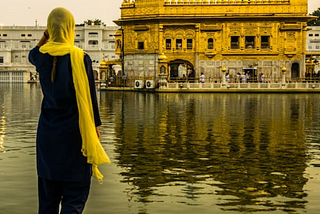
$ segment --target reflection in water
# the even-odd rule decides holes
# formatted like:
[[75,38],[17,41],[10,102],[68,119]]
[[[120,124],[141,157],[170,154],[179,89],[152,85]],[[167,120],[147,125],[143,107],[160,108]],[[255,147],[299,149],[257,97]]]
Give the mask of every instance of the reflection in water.
[[[133,188],[127,190],[129,195],[139,202],[150,203],[161,198],[172,194],[172,192],[159,191],[163,186],[180,186],[180,197],[185,197],[201,204],[201,197],[205,195],[212,195],[211,203],[220,206],[222,210],[243,212],[270,211],[280,209],[289,213],[305,208],[307,194],[302,190],[308,179],[304,177],[304,172],[307,166],[307,159],[304,126],[303,122],[310,109],[306,109],[306,102],[312,105],[313,99],[305,100],[304,95],[252,94],[155,94],[133,93],[105,93],[106,104],[110,110],[115,113],[117,140],[116,150],[118,163],[122,168],[122,182],[128,183]],[[208,193],[207,189],[214,190]]]
[[[98,94],[102,122],[101,133],[103,145],[112,160],[112,164],[100,166],[106,180],[102,186],[93,179],[91,191],[85,214],[142,214],[178,213],[191,214],[198,213],[209,214],[276,213],[302,213],[319,214],[320,180],[319,170],[320,164],[320,100],[318,94],[171,94],[138,93],[128,92],[102,92]],[[36,212],[37,200],[35,161],[35,137],[42,96],[38,84],[0,84],[0,136],[2,149],[0,153],[0,213],[20,213],[31,214]]]
[[1,106],[0,113],[1,111],[0,118],[0,153],[5,153],[4,140],[6,127],[5,112],[5,108],[4,103],[1,103],[1,104],[0,108]]

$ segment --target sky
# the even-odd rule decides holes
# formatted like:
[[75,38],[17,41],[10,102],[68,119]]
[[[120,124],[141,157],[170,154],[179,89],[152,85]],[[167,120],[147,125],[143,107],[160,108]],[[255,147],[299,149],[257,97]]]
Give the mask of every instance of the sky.
[[[105,24],[110,25],[115,25],[112,20],[116,20],[120,18],[120,6],[123,0],[52,0],[1,0],[0,25],[5,26],[34,26],[36,19],[39,26],[45,26],[46,24],[47,17],[51,10],[57,7],[65,7],[73,13],[75,20],[77,24],[83,23],[86,19],[98,19],[102,20]],[[309,13],[311,13],[319,8],[320,8],[320,0],[309,0]]]

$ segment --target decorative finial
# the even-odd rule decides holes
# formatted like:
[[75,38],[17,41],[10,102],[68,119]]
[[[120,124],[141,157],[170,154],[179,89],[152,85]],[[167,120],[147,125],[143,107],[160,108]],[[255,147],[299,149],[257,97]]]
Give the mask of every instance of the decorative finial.
[[224,63],[223,62],[222,71],[222,72],[226,72],[227,70]]

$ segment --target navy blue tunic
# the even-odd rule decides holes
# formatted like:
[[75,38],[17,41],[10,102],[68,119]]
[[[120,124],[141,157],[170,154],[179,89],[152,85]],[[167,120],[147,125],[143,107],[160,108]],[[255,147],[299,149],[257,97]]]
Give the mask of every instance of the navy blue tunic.
[[[39,74],[40,82],[43,94],[43,99],[41,108],[41,112],[38,125],[36,145],[37,151],[37,166],[38,176],[49,180],[66,181],[82,181],[91,178],[91,165],[87,163],[86,159],[81,152],[82,142],[79,127],[79,116],[73,82],[70,55],[61,56],[57,57],[56,74],[55,80],[52,84],[51,77],[51,72],[53,64],[53,57],[48,54],[43,54],[39,52],[39,47],[36,47],[29,52],[29,62],[36,66],[36,69]],[[95,121],[96,126],[101,125],[96,96],[94,79],[91,60],[89,56],[85,55],[84,60],[89,82]]]

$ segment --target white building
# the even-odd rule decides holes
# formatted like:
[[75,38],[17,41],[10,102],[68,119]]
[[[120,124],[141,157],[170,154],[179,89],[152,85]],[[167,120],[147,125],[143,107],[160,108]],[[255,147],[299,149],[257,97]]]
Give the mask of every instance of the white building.
[[[43,33],[46,28],[45,26],[0,26],[0,82],[27,82],[30,78],[31,74],[36,74],[35,67],[29,63],[28,58],[29,51],[37,44]],[[114,36],[119,28],[118,26],[88,25],[76,26],[75,33],[75,45],[85,50],[90,56],[93,62],[93,68],[98,78],[98,68],[104,55],[108,59],[116,59],[120,58],[115,53],[115,38]]]
[[320,54],[320,26],[309,26],[308,29],[309,29],[307,33],[307,52],[319,52]]
[[[309,56],[312,55],[312,57],[317,59],[318,62],[320,62],[320,26],[308,26],[307,36],[307,40],[306,44],[307,52]],[[319,63],[315,65],[315,72],[319,74],[320,70],[320,63]]]

